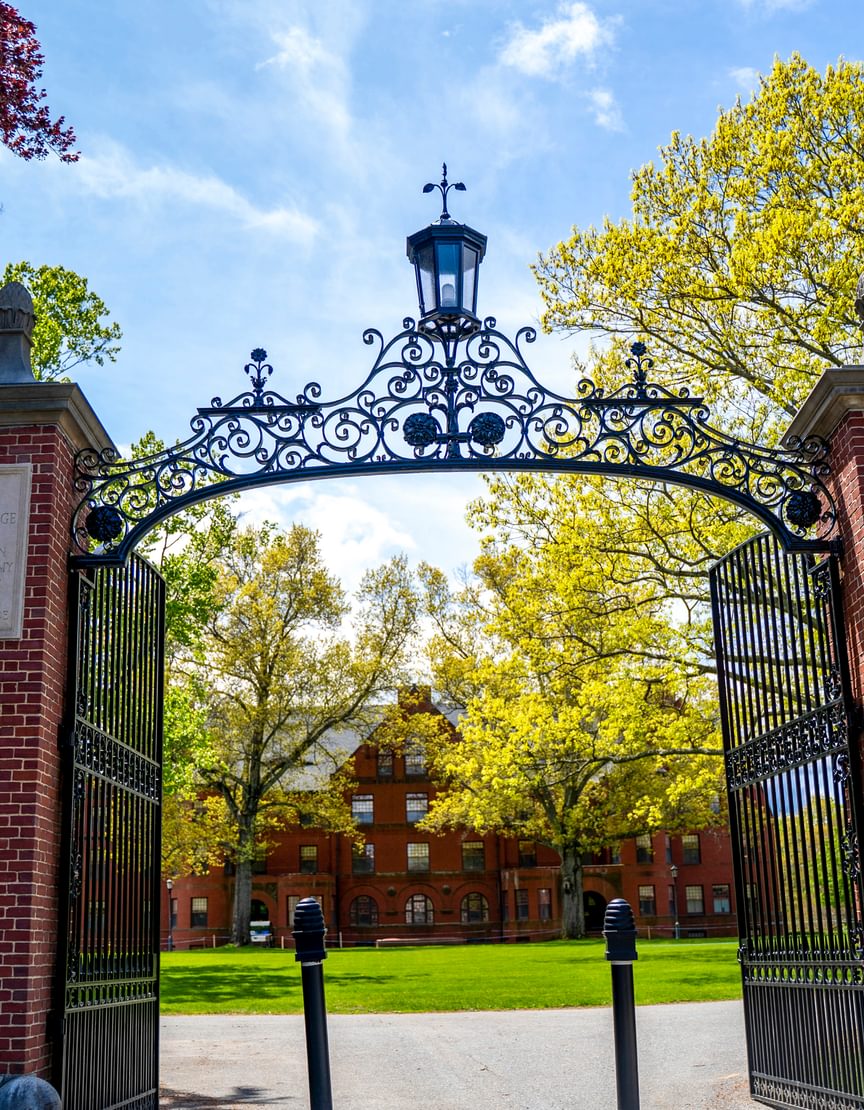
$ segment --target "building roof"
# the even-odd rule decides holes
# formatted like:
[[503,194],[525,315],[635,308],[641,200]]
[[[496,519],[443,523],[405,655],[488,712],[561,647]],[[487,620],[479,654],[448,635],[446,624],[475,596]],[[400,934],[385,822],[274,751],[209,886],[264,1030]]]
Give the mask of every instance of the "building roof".
[[[370,725],[367,729],[342,725],[328,731],[308,754],[309,758],[294,782],[294,788],[301,790],[314,790],[323,787],[331,775],[342,766],[365,744],[373,741],[374,732],[383,720],[386,712],[393,706],[375,706],[369,713]],[[440,714],[455,728],[464,711],[458,708],[449,708],[430,702],[431,709]]]

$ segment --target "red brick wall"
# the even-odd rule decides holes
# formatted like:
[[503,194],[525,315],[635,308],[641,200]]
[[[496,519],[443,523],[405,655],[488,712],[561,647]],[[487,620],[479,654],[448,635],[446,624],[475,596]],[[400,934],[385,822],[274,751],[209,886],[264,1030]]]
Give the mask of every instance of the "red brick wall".
[[[677,919],[683,938],[693,932],[716,936],[735,935],[737,931],[733,877],[731,840],[727,828],[703,829],[698,835],[698,859],[686,858],[681,836],[656,833],[651,836],[653,859],[641,863],[637,858],[637,847],[634,839],[624,840],[620,847],[620,862],[586,866],[584,884],[585,891],[597,891],[607,903],[613,898],[625,898],[633,909],[641,935],[670,936]],[[639,887],[653,888],[656,913],[641,914]],[[687,887],[701,890],[703,913],[688,910]],[[715,887],[724,888],[717,891],[718,902],[728,895],[729,911],[714,912]],[[672,912],[675,896],[675,886],[670,869],[673,864],[677,867],[677,913]]]
[[864,413],[852,412],[845,416],[831,438],[830,464],[832,469],[831,488],[838,506],[838,531],[843,543],[841,566],[844,607],[853,695],[858,705],[864,704]]
[[59,831],[59,764],[58,735],[63,709],[66,662],[67,566],[70,521],[75,497],[71,481],[73,448],[60,429],[49,425],[16,428],[0,427],[0,463],[33,463],[23,638],[0,640],[0,928],[3,942],[0,948],[0,1072],[36,1072],[46,1076],[51,1062],[46,1020],[51,1006],[57,931],[57,866]]

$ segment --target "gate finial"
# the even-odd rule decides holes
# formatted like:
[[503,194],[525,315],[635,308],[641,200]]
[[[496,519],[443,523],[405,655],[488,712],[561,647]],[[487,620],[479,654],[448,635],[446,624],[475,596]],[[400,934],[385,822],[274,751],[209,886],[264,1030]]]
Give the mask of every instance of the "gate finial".
[[14,280],[0,288],[0,384],[20,384],[35,381],[31,365],[32,333],[35,321],[34,307],[31,295],[24,285]]

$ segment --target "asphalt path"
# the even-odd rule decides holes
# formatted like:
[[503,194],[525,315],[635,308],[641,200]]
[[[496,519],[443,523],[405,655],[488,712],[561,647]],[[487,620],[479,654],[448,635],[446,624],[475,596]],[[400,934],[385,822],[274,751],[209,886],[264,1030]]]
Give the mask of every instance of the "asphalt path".
[[[429,1014],[331,1015],[328,1021],[334,1110],[555,1110],[616,1110],[612,1012],[606,1008]],[[300,1110],[309,1104],[302,1016],[207,1016],[163,1017],[161,1059],[162,1107],[192,1110],[271,1107],[275,1110]],[[756,1110],[748,1095],[742,1007],[740,1001],[638,1007],[637,1022],[641,1110]]]

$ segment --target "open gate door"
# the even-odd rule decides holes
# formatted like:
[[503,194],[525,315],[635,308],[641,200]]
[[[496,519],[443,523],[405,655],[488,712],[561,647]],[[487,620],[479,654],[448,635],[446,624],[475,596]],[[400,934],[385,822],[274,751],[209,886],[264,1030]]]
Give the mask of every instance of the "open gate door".
[[852,727],[851,704],[836,559],[829,555],[817,564],[811,554],[788,554],[766,533],[739,547],[712,569],[711,586],[730,817],[734,850],[745,1014],[752,1097],[771,1106],[839,1110],[864,1109],[864,934],[859,836],[862,799],[857,733]]
[[72,572],[68,711],[64,742],[64,808],[60,882],[61,906],[56,1009],[58,1020],[55,1082],[66,1110],[151,1109],[158,1107],[158,996],[161,766],[164,619],[164,584],[156,570],[134,554],[125,567],[107,566]]

